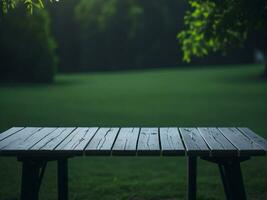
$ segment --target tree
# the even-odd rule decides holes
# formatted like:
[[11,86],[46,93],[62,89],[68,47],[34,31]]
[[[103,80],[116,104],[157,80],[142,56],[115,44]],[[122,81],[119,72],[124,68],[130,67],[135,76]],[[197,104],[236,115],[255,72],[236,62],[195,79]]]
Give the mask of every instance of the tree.
[[132,57],[128,57],[133,55],[128,52],[133,48],[133,42],[136,38],[139,26],[138,22],[143,14],[143,9],[136,0],[127,0],[123,1],[119,0],[81,0],[75,9],[75,16],[76,20],[80,26],[80,31],[82,43],[81,50],[81,65],[85,70],[91,65],[96,66],[99,68],[103,68],[108,65],[110,69],[124,65],[124,61],[128,60],[129,63],[133,63]]
[[[25,4],[27,10],[32,14],[33,12],[33,8],[44,8],[43,0],[0,0],[0,7],[2,11],[2,13],[6,13],[5,14],[10,10],[15,8],[18,4],[23,3]],[[50,2],[57,1],[59,0],[49,0]]]
[[50,19],[46,10],[37,10],[32,15],[28,15],[25,11],[25,6],[21,4],[9,12],[0,19],[0,81],[41,82],[49,82],[53,81],[57,62],[57,57],[55,51],[56,45],[50,31]]
[[80,28],[81,48],[80,60],[83,70],[92,69],[121,69],[168,66],[177,66],[180,61],[177,55],[178,49],[176,44],[177,24],[182,25],[182,17],[187,5],[185,0],[174,1],[158,0],[80,0],[75,9],[75,18]]
[[267,65],[266,61],[267,51],[267,0],[225,0],[221,1],[217,0],[189,0],[190,10],[186,12],[184,19],[185,29],[180,32],[177,36],[180,42],[183,53],[183,60],[189,62],[191,61],[192,56],[201,57],[208,55],[211,52],[220,51],[225,53],[230,49],[234,47],[241,47],[246,41],[251,40],[255,48],[261,49],[265,55],[265,75],[267,78]]

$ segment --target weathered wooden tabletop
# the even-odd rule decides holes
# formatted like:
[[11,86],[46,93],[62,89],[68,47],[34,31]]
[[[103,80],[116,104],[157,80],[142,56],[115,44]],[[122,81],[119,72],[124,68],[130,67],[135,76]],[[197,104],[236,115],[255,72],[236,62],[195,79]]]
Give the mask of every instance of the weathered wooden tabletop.
[[133,128],[101,127],[102,128],[94,127],[13,127],[0,134],[0,155],[9,156],[39,156],[43,155],[47,156],[62,155],[66,156],[81,155],[163,155],[168,156],[183,155],[206,156],[241,156],[266,155],[267,149],[267,141],[263,138],[247,128],[215,128],[211,127],[207,128],[189,128],[165,127],[159,128],[155,127],[149,128],[137,127]]

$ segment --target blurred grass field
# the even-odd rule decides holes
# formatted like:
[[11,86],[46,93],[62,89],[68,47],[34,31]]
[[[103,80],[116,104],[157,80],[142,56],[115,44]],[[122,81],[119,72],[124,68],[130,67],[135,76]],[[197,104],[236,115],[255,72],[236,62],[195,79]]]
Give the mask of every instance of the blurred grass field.
[[[49,85],[11,84],[0,85],[0,129],[4,130],[12,126],[192,126],[247,126],[267,139],[267,82],[258,77],[263,68],[257,65],[245,65],[247,66],[214,67],[195,69],[168,69],[140,71],[59,75],[55,78],[57,83]],[[69,166],[70,200],[125,200],[170,200],[185,199],[186,191],[186,158],[132,157],[84,157],[71,159]],[[267,157],[258,157],[242,164],[248,199],[259,200],[267,199]],[[217,166],[200,160],[198,170],[198,200],[217,200],[224,199],[223,190],[219,177]],[[14,158],[0,158],[0,200],[11,200],[19,197],[19,190],[21,166]],[[56,199],[56,163],[50,163],[48,167],[40,193],[42,200]]]

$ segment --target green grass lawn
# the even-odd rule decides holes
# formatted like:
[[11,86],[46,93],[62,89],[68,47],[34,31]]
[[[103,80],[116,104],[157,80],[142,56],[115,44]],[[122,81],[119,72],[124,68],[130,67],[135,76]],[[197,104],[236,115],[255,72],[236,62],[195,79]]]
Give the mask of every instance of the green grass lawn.
[[[0,85],[0,129],[3,130],[12,126],[247,126],[267,138],[267,81],[257,78],[263,69],[259,66],[247,65],[218,68],[186,69],[170,69],[133,72],[122,72],[60,75],[56,77],[56,83],[49,85]],[[69,183],[71,200],[123,200],[170,200],[185,199],[186,185],[186,162],[185,158],[133,157],[84,157],[71,159],[69,166],[70,172]],[[242,164],[248,199],[259,200],[267,199],[267,157],[258,157]],[[207,200],[215,200],[224,199],[223,190],[221,184],[217,167],[204,161],[200,161],[198,170],[198,199]],[[0,200],[9,200],[18,198],[19,190],[21,167],[15,158],[0,158]],[[48,200],[56,198],[56,163],[50,163],[48,167],[40,193],[41,199]]]

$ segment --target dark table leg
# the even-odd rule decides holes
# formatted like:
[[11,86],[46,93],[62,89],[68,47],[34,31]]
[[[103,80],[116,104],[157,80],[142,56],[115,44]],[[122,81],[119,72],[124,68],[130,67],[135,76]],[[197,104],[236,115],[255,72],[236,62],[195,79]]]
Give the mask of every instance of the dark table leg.
[[67,158],[63,158],[58,160],[58,200],[68,200],[68,162]]
[[40,178],[40,169],[42,168],[43,164],[44,163],[36,162],[33,160],[27,159],[22,161],[22,173],[21,188],[21,192],[20,199],[23,200],[38,200],[38,196],[40,184],[42,177],[42,172]]
[[244,161],[249,159],[249,157],[245,157],[221,158],[214,158],[204,157],[206,158],[201,158],[203,159],[218,164],[224,188],[225,194],[227,200],[246,200],[246,194],[244,185],[243,180],[240,163]]
[[53,158],[47,157],[40,158],[36,157],[18,157],[18,161],[22,161],[22,173],[21,188],[21,192],[20,199],[23,200],[38,200],[39,189],[41,185],[42,179],[45,171],[46,165],[48,161],[57,161],[58,179],[58,199],[61,200],[68,200],[68,159],[69,157],[60,158],[52,157]]
[[187,191],[188,200],[196,200],[197,182],[197,157],[193,156],[189,156],[188,159],[188,193]]
[[235,199],[242,200],[246,200],[246,195],[243,181],[241,169],[240,164],[240,162],[236,159],[233,160],[223,164],[221,164],[221,168],[223,168],[224,173],[224,177],[222,177],[223,181],[224,179],[226,183],[224,187],[225,189],[227,200],[237,200]]
[[218,165],[219,169],[221,178],[223,185],[226,198],[228,200],[230,199],[229,190],[229,189],[226,178],[225,173],[225,171],[223,165],[219,164]]

